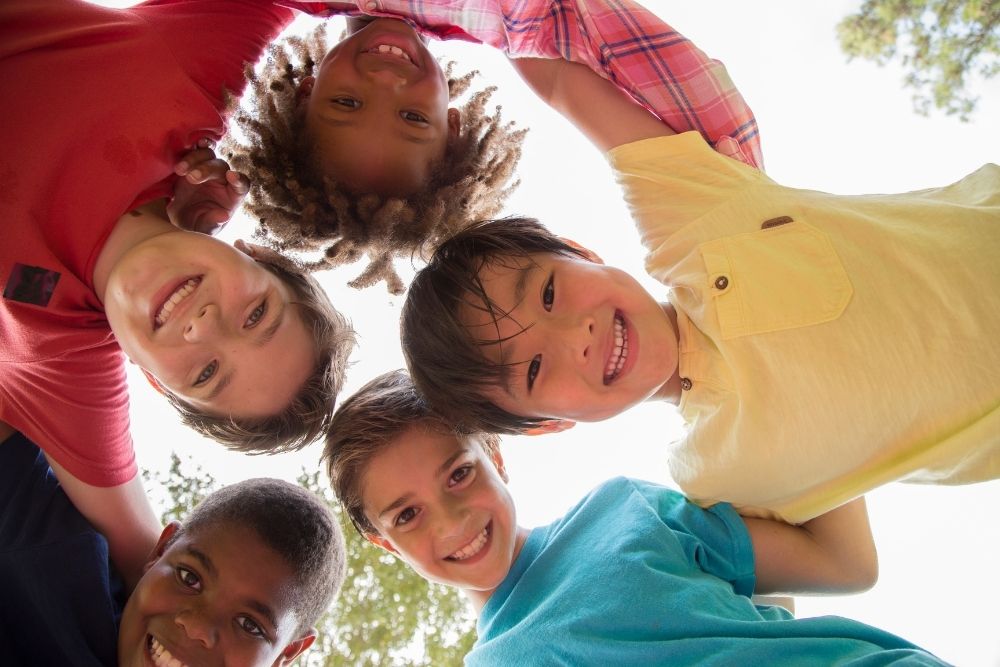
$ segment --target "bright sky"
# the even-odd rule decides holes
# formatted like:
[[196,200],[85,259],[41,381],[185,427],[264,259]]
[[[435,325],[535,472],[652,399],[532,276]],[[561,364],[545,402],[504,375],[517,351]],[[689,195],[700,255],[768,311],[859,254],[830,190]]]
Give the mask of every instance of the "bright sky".
[[[1000,87],[997,80],[976,85],[984,96],[970,124],[937,115],[927,118],[915,116],[899,70],[846,62],[835,41],[834,25],[859,3],[850,0],[745,2],[734,0],[675,3],[668,14],[659,0],[645,2],[714,57],[724,62],[758,116],[768,174],[783,184],[841,193],[894,192],[947,184],[1000,155]],[[1000,584],[993,571],[1000,551],[1000,482],[964,488],[888,486],[869,495],[869,506],[881,561],[881,580],[872,592],[852,597],[798,599],[798,615],[843,614],[892,631],[959,665],[1000,666],[996,602],[1000,597]],[[493,100],[503,105],[505,117],[530,128],[520,172],[522,185],[509,204],[509,212],[535,215],[553,229],[597,250],[607,262],[642,275],[641,253],[631,223],[602,156],[561,119],[532,99],[501,56],[484,47],[447,43],[434,51],[482,73],[482,81],[500,86]],[[595,485],[610,476],[624,474],[668,483],[664,445],[679,436],[682,423],[674,407],[652,403],[609,421],[542,438],[506,438],[505,454],[522,525],[536,526],[556,517]],[[294,478],[301,467],[316,468],[320,446],[292,455],[251,458],[228,453],[179,426],[171,410],[133,371],[133,428],[141,466],[165,471],[170,450],[192,457],[223,482],[267,474]],[[403,365],[395,333],[400,301],[378,287],[359,293],[344,285],[360,268],[322,275],[335,304],[352,317],[362,343],[353,357],[347,393],[378,373]],[[231,223],[226,239],[250,235],[249,221]],[[663,293],[660,284],[647,282],[653,293]]]

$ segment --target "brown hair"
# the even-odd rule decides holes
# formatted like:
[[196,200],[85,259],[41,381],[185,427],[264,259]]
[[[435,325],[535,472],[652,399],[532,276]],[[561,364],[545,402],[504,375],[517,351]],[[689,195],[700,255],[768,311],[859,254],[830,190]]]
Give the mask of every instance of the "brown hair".
[[219,525],[230,525],[252,529],[262,543],[284,559],[295,576],[293,603],[298,624],[296,635],[301,635],[313,625],[327,608],[344,581],[346,568],[346,551],[342,532],[329,507],[312,493],[297,485],[276,479],[257,478],[226,486],[210,494],[192,511],[171,541],[186,533],[192,533]]
[[180,414],[183,422],[198,432],[221,443],[229,449],[247,453],[275,453],[299,449],[309,444],[326,432],[333,412],[336,398],[343,384],[347,361],[355,343],[355,333],[347,319],[332,306],[324,290],[312,276],[298,269],[289,261],[257,261],[282,280],[292,291],[294,305],[316,345],[316,357],[312,371],[291,401],[280,413],[265,418],[241,418],[208,414],[196,408],[172,393],[165,392],[167,399]]
[[[344,401],[335,414],[327,437],[322,458],[326,464],[332,487],[356,529],[363,535],[379,533],[365,515],[361,484],[367,465],[375,455],[412,427],[420,425],[465,437],[452,431],[419,395],[408,374],[401,369],[382,374],[369,382],[353,395]],[[496,435],[476,434],[476,438],[487,453],[492,456],[499,449],[499,440]]]
[[[492,115],[485,110],[494,87],[474,93],[461,109],[462,129],[459,137],[448,144],[445,157],[425,189],[404,198],[353,192],[317,170],[305,129],[304,114],[298,102],[298,87],[304,77],[310,76],[327,51],[323,25],[307,38],[290,38],[272,46],[259,75],[248,67],[249,85],[241,107],[235,110],[234,121],[246,139],[229,138],[226,153],[233,168],[248,174],[253,184],[246,205],[259,222],[256,236],[278,250],[323,251],[323,258],[307,266],[310,270],[329,268],[368,256],[368,266],[349,285],[359,288],[384,280],[392,293],[402,293],[403,285],[392,264],[393,257],[422,254],[472,220],[496,215],[516,183],[509,182],[519,159],[525,130],[513,130],[513,123],[502,124],[498,106]],[[452,100],[467,90],[476,72],[453,78],[451,64],[446,71]]]
[[480,431],[515,434],[540,425],[543,420],[514,414],[496,406],[487,395],[487,389],[504,385],[508,380],[511,364],[491,362],[483,352],[484,346],[501,345],[506,341],[499,337],[488,339],[476,338],[458,317],[462,308],[475,308],[487,313],[494,325],[509,315],[490,299],[479,277],[481,270],[488,265],[521,268],[535,253],[549,253],[570,257],[586,257],[583,251],[568,244],[550,232],[535,219],[514,217],[475,223],[442,244],[434,253],[427,266],[417,273],[409,289],[401,314],[401,344],[414,384],[432,407],[462,431]]

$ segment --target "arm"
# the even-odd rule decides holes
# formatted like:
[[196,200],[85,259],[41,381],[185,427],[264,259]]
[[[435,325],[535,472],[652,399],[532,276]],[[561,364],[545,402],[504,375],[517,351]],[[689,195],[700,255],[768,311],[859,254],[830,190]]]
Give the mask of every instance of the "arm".
[[869,523],[865,501],[862,497],[798,526],[768,519],[744,518],[753,546],[756,563],[757,584],[755,593],[765,594],[826,593],[859,592],[871,588],[877,579],[878,573],[877,555]]
[[0,445],[2,443],[16,432],[15,429],[4,422],[0,422]]
[[79,480],[48,457],[49,464],[70,500],[78,510],[107,540],[111,557],[130,591],[142,576],[145,564],[153,551],[162,528],[152,509],[138,475],[122,485],[106,488],[91,486]]

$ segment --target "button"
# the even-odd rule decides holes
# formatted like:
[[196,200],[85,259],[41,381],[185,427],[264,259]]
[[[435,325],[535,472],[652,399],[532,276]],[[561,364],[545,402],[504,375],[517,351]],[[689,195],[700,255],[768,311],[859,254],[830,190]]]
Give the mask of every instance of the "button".
[[681,390],[687,391],[691,389],[693,385],[692,381],[689,378],[683,377],[680,380]]
[[728,287],[729,281],[726,276],[719,276],[714,282],[714,287],[719,290],[724,290]]
[[768,229],[789,223],[794,221],[792,217],[788,216],[780,216],[768,220],[762,223],[761,229]]
[[370,11],[372,11],[378,9],[378,3],[374,0],[370,0],[365,4],[365,8]]

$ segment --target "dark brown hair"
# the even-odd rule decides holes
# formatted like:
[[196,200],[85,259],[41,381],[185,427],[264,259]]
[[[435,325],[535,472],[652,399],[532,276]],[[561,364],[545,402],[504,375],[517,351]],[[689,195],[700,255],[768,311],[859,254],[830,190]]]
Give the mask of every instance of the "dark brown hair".
[[[401,293],[404,285],[392,265],[393,257],[422,255],[472,220],[496,215],[516,183],[511,183],[525,133],[501,122],[499,107],[491,114],[485,110],[494,87],[477,92],[461,107],[462,129],[458,138],[448,143],[445,157],[425,189],[404,198],[352,191],[319,171],[305,128],[304,112],[298,102],[298,87],[304,77],[311,76],[326,52],[325,30],[322,26],[307,38],[291,38],[273,45],[259,74],[247,68],[249,84],[242,105],[234,111],[234,122],[245,138],[229,137],[225,152],[233,168],[249,175],[253,184],[246,203],[249,212],[259,220],[256,237],[278,250],[322,251],[323,257],[306,266],[311,270],[329,268],[368,256],[368,266],[349,284],[359,288],[384,280],[392,293]],[[453,78],[450,64],[446,72],[452,100],[467,90],[476,72]]]
[[431,407],[460,430],[472,432],[517,433],[540,425],[543,420],[513,414],[495,405],[486,390],[506,384],[511,365],[491,362],[483,352],[485,346],[503,345],[501,337],[483,339],[474,336],[460,320],[459,310],[472,307],[487,313],[494,325],[509,315],[490,299],[478,275],[485,266],[509,266],[515,269],[523,267],[534,253],[549,253],[570,257],[586,257],[583,251],[570,245],[550,232],[535,219],[513,217],[475,223],[442,244],[434,253],[427,266],[417,273],[409,289],[401,314],[401,346],[414,383]]

